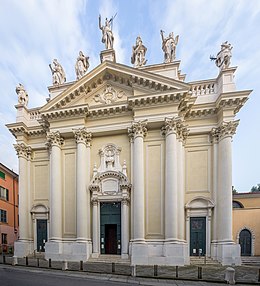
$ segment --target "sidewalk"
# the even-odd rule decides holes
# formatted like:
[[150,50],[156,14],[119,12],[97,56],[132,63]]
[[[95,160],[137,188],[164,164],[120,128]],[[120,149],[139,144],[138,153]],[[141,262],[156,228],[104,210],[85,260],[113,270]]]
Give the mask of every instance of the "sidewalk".
[[[193,265],[180,267],[168,266],[159,266],[155,269],[154,266],[136,266],[136,277],[131,277],[132,269],[130,264],[123,263],[93,262],[85,262],[81,264],[80,262],[67,262],[67,270],[61,273],[70,273],[70,275],[84,275],[92,278],[97,276],[101,279],[118,279],[122,282],[140,283],[149,281],[149,285],[162,285],[162,284],[185,285],[183,281],[190,281],[188,285],[192,285],[191,281],[197,282],[200,281],[199,286],[203,281],[215,283],[225,283],[224,277],[227,266],[205,265],[200,266],[202,279],[198,279],[198,266]],[[38,271],[60,270],[64,269],[64,263],[55,261],[51,261],[51,267],[49,267],[49,261],[43,259],[31,258],[18,258],[18,267],[23,266],[23,269],[34,269]],[[258,280],[259,268],[252,266],[234,266],[236,284],[251,285],[260,285]],[[6,257],[5,261],[8,267],[12,267],[13,257]],[[1,255],[0,259],[0,263],[3,267],[3,258]]]

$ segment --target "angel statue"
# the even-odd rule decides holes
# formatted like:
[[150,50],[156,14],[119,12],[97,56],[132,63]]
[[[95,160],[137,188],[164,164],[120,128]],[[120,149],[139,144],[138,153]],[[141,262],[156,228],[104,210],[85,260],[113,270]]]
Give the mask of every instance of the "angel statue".
[[168,63],[173,62],[176,57],[176,47],[178,43],[179,35],[177,35],[174,39],[174,35],[173,32],[169,33],[169,35],[168,37],[164,37],[164,31],[161,30],[160,32],[162,39],[162,49],[164,53],[164,63]]
[[16,88],[16,92],[18,96],[18,103],[22,105],[27,106],[28,102],[28,94],[25,89],[23,85],[20,82]]
[[229,68],[230,62],[232,55],[231,51],[233,47],[232,48],[231,44],[227,41],[223,43],[222,42],[221,49],[218,53],[215,59],[215,62],[218,68],[219,67],[221,69]]
[[107,50],[108,49],[113,49],[114,35],[113,37],[112,28],[112,24],[114,19],[116,15],[114,16],[109,20],[106,17],[105,22],[105,24],[106,25],[102,26],[101,21],[101,15],[99,15],[99,27],[102,32],[102,43],[104,43]]
[[57,59],[54,59],[53,62],[53,64],[49,64],[50,69],[51,69],[53,81],[53,85],[58,85],[62,84],[66,82],[66,78],[65,73],[62,67],[58,62]]
[[136,45],[132,47],[132,52],[131,63],[134,64],[134,67],[140,67],[146,64],[147,60],[146,61],[145,56],[147,49],[143,44],[142,40],[140,36],[139,35],[136,39]]
[[84,76],[87,71],[89,67],[89,57],[87,57],[82,53],[84,52],[80,51],[75,65],[75,69],[77,80],[78,80]]

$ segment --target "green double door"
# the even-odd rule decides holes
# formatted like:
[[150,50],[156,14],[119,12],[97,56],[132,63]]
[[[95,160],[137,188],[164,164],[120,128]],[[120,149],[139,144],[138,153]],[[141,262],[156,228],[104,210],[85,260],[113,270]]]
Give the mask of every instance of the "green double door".
[[190,256],[204,256],[206,253],[206,218],[204,217],[191,217],[190,220]]
[[121,255],[121,203],[119,202],[109,203],[105,203],[101,202],[100,205],[100,242],[101,254],[116,254]]

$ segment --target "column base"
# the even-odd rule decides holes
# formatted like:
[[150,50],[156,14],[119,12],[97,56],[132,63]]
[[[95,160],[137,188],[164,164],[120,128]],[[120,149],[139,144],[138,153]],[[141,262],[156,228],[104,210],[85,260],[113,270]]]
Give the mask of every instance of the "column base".
[[152,241],[146,241],[141,243],[137,242],[131,242],[130,245],[131,261],[131,265],[170,265],[174,266],[176,265],[181,266],[189,264],[188,247],[187,243],[176,242]]
[[241,250],[240,245],[235,243],[231,241],[232,242],[213,242],[211,245],[211,257],[215,260],[219,261],[222,265],[241,265],[241,254],[240,256]]
[[21,258],[25,257],[34,253],[34,248],[33,241],[23,241],[17,240],[19,241],[14,242],[14,257]]
[[46,242],[45,247],[45,258],[47,259],[51,259],[57,261],[87,261],[89,258],[92,251],[92,245],[91,241],[80,242],[56,241],[49,241],[51,242]]

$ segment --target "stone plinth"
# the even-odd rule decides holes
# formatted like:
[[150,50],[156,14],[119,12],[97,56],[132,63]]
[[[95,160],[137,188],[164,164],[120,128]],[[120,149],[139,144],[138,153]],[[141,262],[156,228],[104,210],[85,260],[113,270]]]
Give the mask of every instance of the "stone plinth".
[[109,50],[105,50],[101,51],[100,56],[101,63],[103,63],[105,61],[110,61],[115,63],[116,61],[115,50],[113,49],[107,49]]

